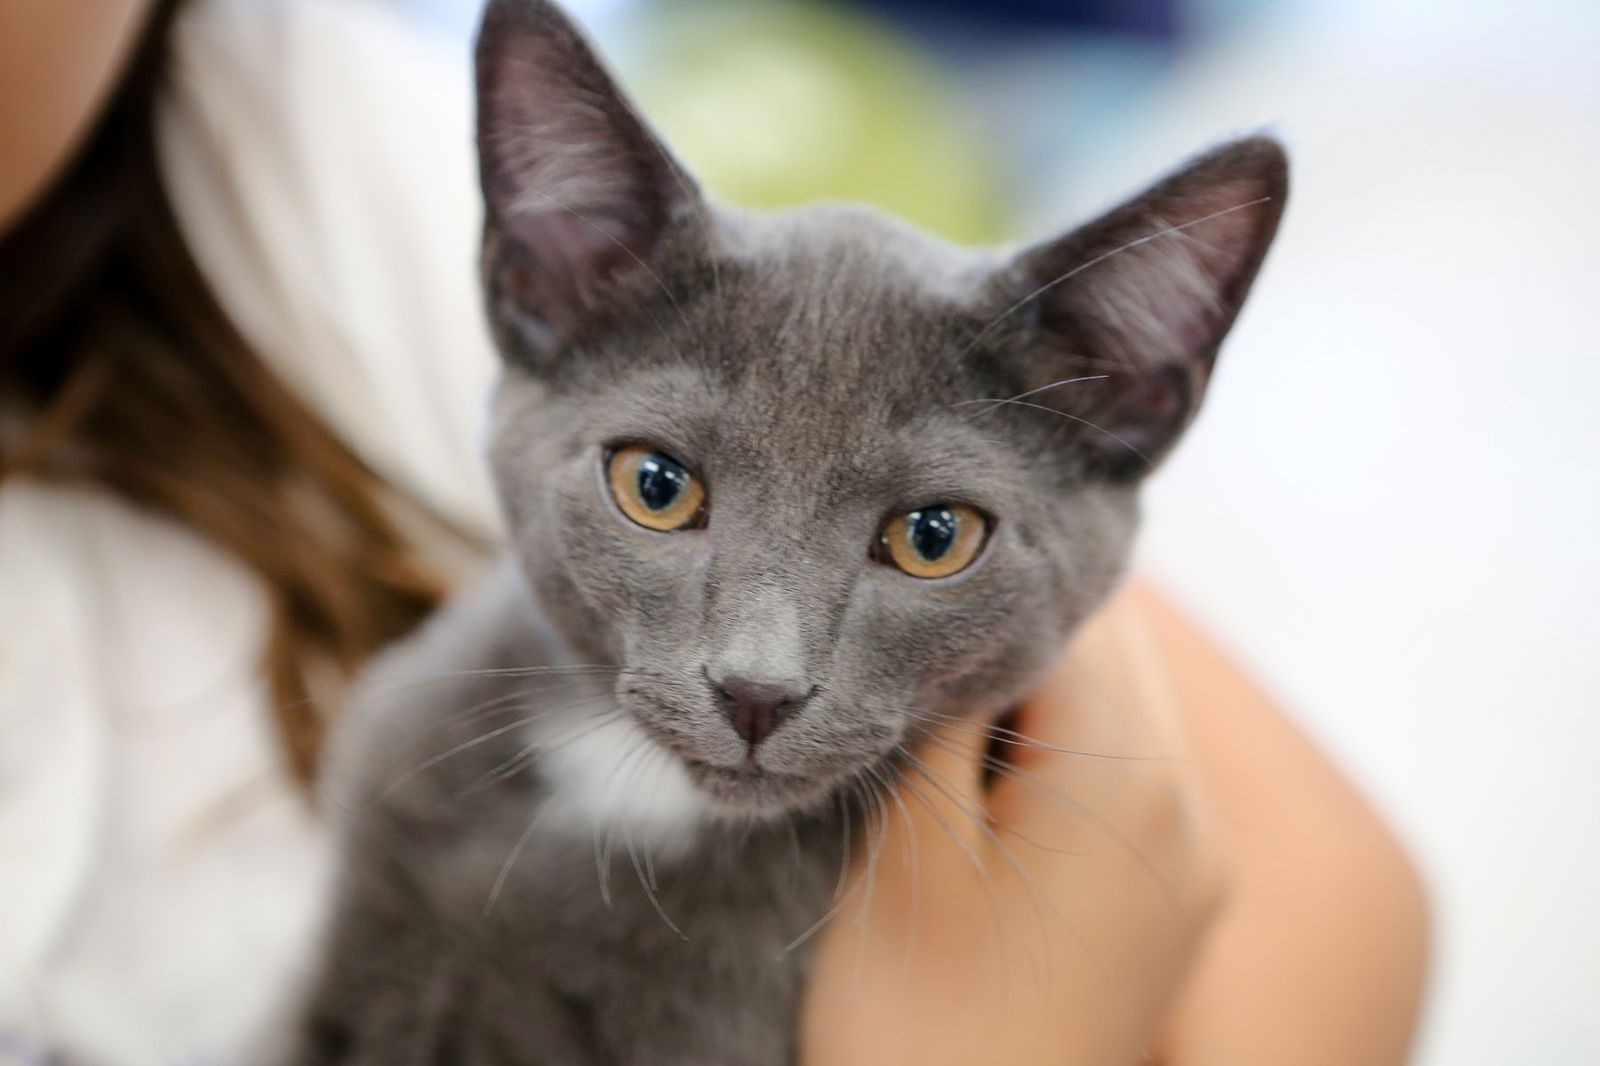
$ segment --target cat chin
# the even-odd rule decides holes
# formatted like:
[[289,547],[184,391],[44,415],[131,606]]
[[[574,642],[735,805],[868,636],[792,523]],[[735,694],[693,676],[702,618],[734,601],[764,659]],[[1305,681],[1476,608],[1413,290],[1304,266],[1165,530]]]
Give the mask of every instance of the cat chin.
[[589,841],[597,830],[620,829],[638,843],[668,853],[688,847],[708,825],[723,820],[776,819],[795,812],[817,808],[830,799],[839,782],[808,774],[788,773],[748,763],[726,766],[694,757],[631,717],[614,717],[578,726],[550,724],[535,728],[547,750],[541,758],[541,773],[548,791],[544,813],[548,825],[577,838]]
[[694,759],[682,759],[689,778],[706,794],[718,814],[775,817],[817,806],[831,794],[830,784],[811,776],[785,773],[749,764],[727,766]]

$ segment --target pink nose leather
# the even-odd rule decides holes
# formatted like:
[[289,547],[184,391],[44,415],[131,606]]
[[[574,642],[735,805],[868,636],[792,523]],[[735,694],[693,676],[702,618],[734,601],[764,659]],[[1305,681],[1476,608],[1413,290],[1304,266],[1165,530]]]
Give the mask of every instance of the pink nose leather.
[[731,675],[715,685],[718,696],[735,732],[753,749],[767,739],[807,698],[808,691],[798,686],[756,681]]

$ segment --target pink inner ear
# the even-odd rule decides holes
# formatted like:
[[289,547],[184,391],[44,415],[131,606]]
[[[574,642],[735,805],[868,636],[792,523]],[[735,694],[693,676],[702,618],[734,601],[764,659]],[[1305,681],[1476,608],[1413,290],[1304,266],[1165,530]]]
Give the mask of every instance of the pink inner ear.
[[1165,424],[1181,416],[1184,400],[1181,391],[1169,375],[1157,374],[1141,378],[1120,393],[1113,402],[1110,418],[1114,423],[1148,423]]
[[1275,230],[1287,189],[1287,171],[1282,149],[1269,139],[1253,138],[1223,146],[1075,232],[1029,253],[1028,266],[1043,281],[1056,277],[1042,310],[1092,346],[1095,359],[1136,371],[1208,360],[1232,323]]
[[605,289],[631,271],[650,273],[647,263],[678,199],[692,195],[692,186],[644,124],[573,26],[547,5],[498,2],[489,6],[478,43],[479,147],[491,258],[487,263],[510,313],[539,323],[539,334],[556,345],[599,307]]
[[1036,285],[1043,354],[1029,374],[1042,382],[1089,373],[1106,375],[1102,385],[1047,401],[1085,424],[1084,444],[1112,476],[1139,476],[1175,442],[1203,393],[1214,355],[1237,314],[1277,226],[1287,189],[1287,167],[1280,146],[1259,137],[1226,145],[1072,233],[1028,252],[1021,262]]
[[1225,187],[1209,190],[1210,195],[1163,206],[1160,214],[1150,213],[1142,231],[1111,250],[1104,261],[1084,272],[1081,301],[1122,364],[1133,367],[1180,363],[1208,355],[1230,325],[1241,296],[1240,287],[1253,271],[1259,252],[1262,207],[1266,206],[1258,188],[1240,189]]
[[1102,469],[1110,473],[1140,476],[1148,472],[1187,423],[1197,394],[1204,386],[1205,369],[1170,365],[1148,373],[1111,375],[1108,394],[1084,414],[1093,427],[1083,435],[1083,445],[1096,456]]
[[502,227],[507,234],[531,252],[541,269],[579,278],[598,281],[611,274],[617,266],[632,261],[638,251],[629,245],[630,232],[620,219],[602,214],[588,214],[561,209],[519,213],[505,220]]
[[637,253],[627,246],[627,232],[620,220],[604,216],[586,216],[559,210],[515,215],[501,226],[515,251],[502,260],[501,275],[503,289],[523,311],[532,312],[559,336],[575,326],[594,304],[603,286],[619,272],[639,263]]
[[[480,145],[492,210],[502,217],[514,214],[570,211],[587,215],[622,210],[644,191],[648,178],[637,151],[643,132],[590,57],[565,55],[549,40],[533,34],[504,42],[497,60],[485,72],[480,85]],[[602,81],[599,91],[591,82]]]

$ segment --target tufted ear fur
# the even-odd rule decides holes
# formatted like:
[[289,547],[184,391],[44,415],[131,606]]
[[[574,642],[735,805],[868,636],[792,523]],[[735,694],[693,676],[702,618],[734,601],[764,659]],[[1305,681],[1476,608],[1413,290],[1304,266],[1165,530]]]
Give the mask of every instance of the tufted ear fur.
[[[1221,343],[1239,311],[1276,230],[1287,195],[1287,161],[1279,144],[1267,138],[1234,141],[1204,156],[1125,204],[1060,238],[1024,251],[1013,264],[1012,286],[1024,292],[1017,310],[1033,315],[1032,341],[1020,378],[1034,393],[1028,401],[1060,410],[1074,420],[1091,470],[1109,477],[1131,479],[1142,475],[1171,447],[1196,410]],[[1053,389],[1052,383],[1089,377],[1097,379]]]
[[702,209],[697,187],[642,120],[578,30],[555,5],[544,0],[490,0],[477,39],[478,137],[481,182],[486,208],[483,264],[491,319],[504,354],[540,369],[589,322],[602,302],[616,303],[629,286],[652,282],[651,260],[674,221]]

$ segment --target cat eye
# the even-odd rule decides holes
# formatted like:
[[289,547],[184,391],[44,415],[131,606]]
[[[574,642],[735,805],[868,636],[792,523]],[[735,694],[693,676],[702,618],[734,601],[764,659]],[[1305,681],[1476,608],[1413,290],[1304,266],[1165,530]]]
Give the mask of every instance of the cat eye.
[[976,559],[988,537],[990,522],[987,516],[967,504],[940,503],[892,517],[884,525],[874,557],[877,561],[893,566],[914,577],[932,579],[951,576],[965,569]]
[[680,462],[664,452],[645,445],[627,445],[616,449],[607,456],[607,481],[616,504],[630,520],[648,529],[663,532],[677,531],[704,526],[706,493],[700,481]]

